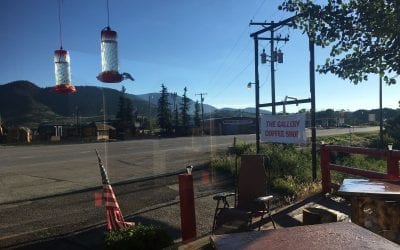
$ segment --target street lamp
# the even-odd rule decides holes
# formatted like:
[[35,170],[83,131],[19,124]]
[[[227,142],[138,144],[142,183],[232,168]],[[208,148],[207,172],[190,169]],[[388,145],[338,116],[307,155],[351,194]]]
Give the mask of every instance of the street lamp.
[[249,82],[247,85],[247,88],[250,89],[251,89],[251,85],[256,84],[254,83]]

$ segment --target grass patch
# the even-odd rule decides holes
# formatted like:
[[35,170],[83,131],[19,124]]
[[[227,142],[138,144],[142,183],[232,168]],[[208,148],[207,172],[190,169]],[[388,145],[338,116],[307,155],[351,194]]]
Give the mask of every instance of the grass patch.
[[[339,154],[334,156],[335,157],[333,160],[336,164],[341,165],[354,167],[356,168],[370,170],[378,172],[385,173],[387,168],[387,163],[384,159],[367,156],[363,155],[353,154],[350,155],[346,154]],[[349,178],[353,177],[353,175],[331,171],[331,181],[335,183],[341,183],[345,178]]]
[[331,136],[322,136],[317,138],[317,141],[319,145],[322,141],[326,144],[333,144],[346,146],[365,147],[375,147],[376,142],[380,141],[379,140],[379,133],[377,132],[370,132],[366,133],[356,133],[346,134]]
[[[321,185],[320,181],[313,182],[312,178],[311,157],[311,151],[309,147],[299,147],[294,145],[276,144],[260,144],[260,154],[265,155],[267,160],[266,169],[270,174],[272,191],[280,193],[289,199],[293,199],[302,198],[321,191]],[[236,148],[230,147],[227,152],[214,155],[211,159],[211,166],[214,170],[227,172],[235,174],[235,167],[236,155],[247,154],[256,154],[256,148],[254,143],[237,142]],[[317,138],[319,142],[323,141],[328,144],[334,144],[363,147],[374,147],[379,139],[379,134],[375,132],[373,133],[356,133],[333,136],[326,136]],[[349,166],[381,172],[385,172],[386,168],[386,161],[382,159],[360,155],[337,154],[333,156],[336,164]],[[351,175],[337,173],[332,170],[331,177],[333,182],[340,183],[344,178],[348,178]],[[320,156],[318,151],[317,156],[317,176],[320,176]],[[240,169],[240,157],[238,157],[237,164]]]

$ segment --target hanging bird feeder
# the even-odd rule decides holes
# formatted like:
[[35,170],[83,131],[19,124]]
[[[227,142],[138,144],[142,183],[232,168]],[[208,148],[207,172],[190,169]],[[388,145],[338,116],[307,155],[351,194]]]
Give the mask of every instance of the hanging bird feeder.
[[72,85],[71,81],[70,62],[69,52],[61,48],[59,50],[55,50],[54,54],[55,74],[56,86],[51,90],[54,92],[63,94],[74,93],[76,92],[76,88]]
[[110,29],[110,27],[105,27],[101,32],[101,56],[102,72],[98,75],[97,80],[108,83],[120,83],[123,79],[122,75],[118,71],[118,49],[117,36],[117,32]]
[[105,27],[101,32],[101,55],[102,71],[97,77],[98,80],[105,83],[118,83],[126,79],[130,79],[130,80],[134,81],[134,78],[128,73],[119,73],[118,56],[118,51],[117,32],[110,29],[110,27]]
[[76,93],[76,88],[72,85],[71,80],[70,63],[70,59],[68,51],[63,49],[62,44],[62,27],[61,18],[62,0],[59,0],[59,27],[60,45],[61,43],[60,49],[54,51],[54,55],[55,73],[56,86],[52,88],[52,92],[63,94]]
[[109,25],[109,4],[107,0],[107,26],[101,32],[101,57],[102,71],[97,77],[98,80],[105,83],[118,83],[125,79],[129,79],[134,81],[133,77],[128,73],[119,73],[118,56],[118,51],[117,32],[111,29]]

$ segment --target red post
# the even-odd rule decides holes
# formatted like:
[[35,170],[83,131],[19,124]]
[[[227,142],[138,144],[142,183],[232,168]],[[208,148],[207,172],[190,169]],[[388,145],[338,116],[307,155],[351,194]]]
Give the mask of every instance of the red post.
[[387,178],[390,179],[398,179],[400,178],[399,173],[399,158],[393,155],[393,151],[391,150],[387,150]]
[[328,166],[330,161],[329,151],[326,145],[321,145],[321,150],[320,148],[321,156],[321,165],[322,185],[322,189],[323,193],[329,193],[330,191],[330,181],[331,183],[330,176],[330,171]]
[[182,240],[184,243],[196,238],[196,221],[195,212],[194,197],[193,180],[193,176],[188,174],[179,174],[179,192],[180,200],[181,222],[181,230]]

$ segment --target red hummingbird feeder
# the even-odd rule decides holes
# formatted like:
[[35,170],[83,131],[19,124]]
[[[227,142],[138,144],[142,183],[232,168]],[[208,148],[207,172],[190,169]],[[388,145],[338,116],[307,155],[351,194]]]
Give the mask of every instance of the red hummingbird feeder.
[[54,54],[55,74],[56,86],[52,88],[52,91],[56,93],[65,94],[74,93],[76,92],[76,88],[72,85],[71,81],[70,62],[69,52],[61,48],[59,50],[55,50]]
[[118,64],[118,49],[117,36],[117,32],[110,29],[110,27],[105,27],[101,32],[101,57],[102,71],[97,77],[98,80],[107,83],[118,83],[123,80],[123,76],[119,73]]
[[107,0],[107,26],[101,32],[101,59],[102,71],[97,77],[98,80],[105,83],[119,83],[124,80],[127,79],[134,81],[133,77],[128,73],[119,73],[118,53],[118,49],[117,32],[111,29],[109,25],[109,4]]
[[76,92],[76,88],[72,85],[71,81],[70,62],[70,57],[68,51],[62,48],[62,33],[61,14],[62,4],[61,0],[59,2],[59,27],[60,45],[61,43],[60,49],[54,51],[55,78],[56,84],[52,89],[53,92],[61,94],[68,94]]

